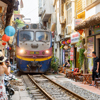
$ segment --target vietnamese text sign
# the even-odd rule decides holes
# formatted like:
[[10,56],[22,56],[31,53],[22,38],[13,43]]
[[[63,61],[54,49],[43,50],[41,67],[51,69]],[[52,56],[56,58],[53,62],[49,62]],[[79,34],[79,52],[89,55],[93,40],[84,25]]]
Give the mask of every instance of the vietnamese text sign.
[[79,41],[80,37],[80,36],[79,32],[74,32],[76,33],[72,33],[71,36],[71,44],[76,43]]
[[87,42],[87,57],[90,58],[92,57],[92,53],[94,50],[94,37],[88,37]]
[[72,60],[73,62],[74,58],[74,47],[71,47],[70,52],[70,60]]
[[76,26],[82,22],[82,19],[75,19],[75,26]]

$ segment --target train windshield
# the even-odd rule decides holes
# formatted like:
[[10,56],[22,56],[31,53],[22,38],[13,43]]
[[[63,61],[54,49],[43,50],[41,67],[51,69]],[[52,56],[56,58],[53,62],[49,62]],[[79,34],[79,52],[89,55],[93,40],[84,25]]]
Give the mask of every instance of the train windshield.
[[36,41],[49,41],[49,32],[36,32]]
[[29,31],[21,31],[19,36],[19,40],[22,41],[33,41],[34,40],[34,36],[33,33],[35,32]]

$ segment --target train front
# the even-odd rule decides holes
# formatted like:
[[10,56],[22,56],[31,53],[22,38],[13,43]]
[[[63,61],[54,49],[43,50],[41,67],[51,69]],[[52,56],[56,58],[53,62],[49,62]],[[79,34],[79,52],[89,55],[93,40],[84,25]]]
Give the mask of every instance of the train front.
[[49,69],[51,61],[52,53],[52,40],[51,33],[49,31],[41,30],[20,30],[17,35],[17,42],[16,53],[17,61],[17,65],[20,71],[26,73],[43,73],[47,71]]

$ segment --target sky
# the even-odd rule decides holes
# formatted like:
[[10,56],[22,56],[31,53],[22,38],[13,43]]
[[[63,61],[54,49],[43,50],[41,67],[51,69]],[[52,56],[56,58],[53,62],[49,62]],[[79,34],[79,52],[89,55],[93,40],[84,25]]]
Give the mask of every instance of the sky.
[[[27,18],[31,18],[31,23],[38,23],[39,22],[38,13],[38,0],[23,0],[24,7],[20,9],[20,13],[24,15],[26,19]],[[20,0],[19,1],[20,3]]]

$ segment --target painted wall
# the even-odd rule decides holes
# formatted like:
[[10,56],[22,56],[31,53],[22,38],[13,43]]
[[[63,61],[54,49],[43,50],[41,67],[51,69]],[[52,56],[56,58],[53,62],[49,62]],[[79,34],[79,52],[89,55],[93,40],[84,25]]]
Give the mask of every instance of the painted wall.
[[100,13],[100,4],[97,5],[89,10],[87,11],[86,12],[86,18],[87,18],[98,13],[99,11]]

